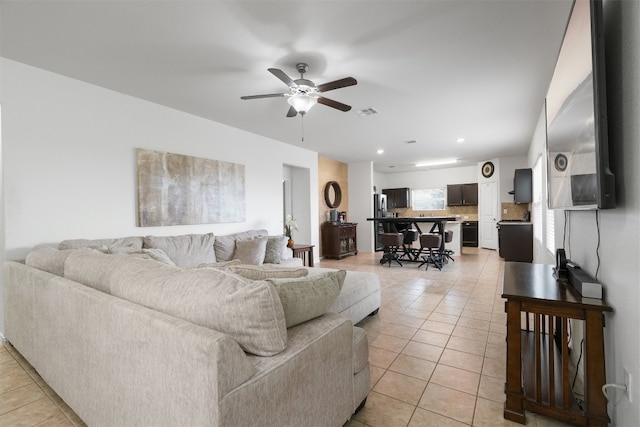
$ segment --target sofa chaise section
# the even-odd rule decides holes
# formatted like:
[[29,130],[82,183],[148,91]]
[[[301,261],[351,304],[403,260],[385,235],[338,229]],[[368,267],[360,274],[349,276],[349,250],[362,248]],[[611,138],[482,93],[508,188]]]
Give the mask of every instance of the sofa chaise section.
[[[298,425],[341,426],[366,398],[370,385],[370,377],[366,334],[343,315],[328,313],[286,330],[286,349],[266,357],[243,352],[243,344],[227,334],[150,307],[111,294],[117,275],[105,267],[89,267],[93,258],[104,258],[106,267],[117,260],[126,264],[136,279],[129,284],[142,289],[147,286],[152,290],[159,271],[175,269],[175,274],[202,275],[175,267],[161,266],[146,269],[141,265],[157,263],[134,256],[98,254],[90,249],[61,252],[52,249],[52,253],[39,253],[45,260],[36,268],[17,262],[7,262],[4,268],[6,333],[9,340],[51,386],[88,424],[94,426],[149,425],[231,426],[236,425]],[[65,269],[79,281],[59,276]],[[26,259],[37,265],[38,256]],[[117,272],[125,279],[124,268],[120,267]],[[128,285],[120,280],[120,292]]]

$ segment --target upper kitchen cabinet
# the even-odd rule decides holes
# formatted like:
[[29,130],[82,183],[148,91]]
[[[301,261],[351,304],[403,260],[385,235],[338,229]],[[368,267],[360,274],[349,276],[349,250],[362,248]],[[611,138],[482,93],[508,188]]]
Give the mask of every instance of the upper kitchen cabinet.
[[387,196],[387,208],[410,208],[411,204],[410,196],[411,192],[410,188],[397,188],[393,189],[383,189],[381,192]]
[[478,183],[470,183],[468,184],[447,185],[447,206],[474,206],[478,204]]
[[529,169],[516,169],[514,177],[514,189],[512,194],[514,195],[514,203],[532,203],[532,169],[528,168]]

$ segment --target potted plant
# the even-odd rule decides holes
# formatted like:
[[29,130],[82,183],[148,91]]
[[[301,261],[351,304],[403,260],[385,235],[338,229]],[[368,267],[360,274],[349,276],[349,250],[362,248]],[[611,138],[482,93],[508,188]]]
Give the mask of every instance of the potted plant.
[[298,227],[295,218],[291,215],[287,215],[286,217],[284,230],[285,228],[285,235],[289,238],[288,243],[288,247],[293,247],[294,243],[294,239],[293,241],[292,236],[293,231],[298,231]]

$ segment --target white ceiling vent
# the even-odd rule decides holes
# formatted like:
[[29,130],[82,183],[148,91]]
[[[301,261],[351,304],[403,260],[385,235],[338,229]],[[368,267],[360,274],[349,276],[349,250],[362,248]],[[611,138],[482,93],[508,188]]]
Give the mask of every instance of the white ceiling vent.
[[360,110],[355,111],[356,113],[357,114],[362,117],[370,116],[376,114],[380,113],[379,112],[378,110],[372,107],[368,107]]

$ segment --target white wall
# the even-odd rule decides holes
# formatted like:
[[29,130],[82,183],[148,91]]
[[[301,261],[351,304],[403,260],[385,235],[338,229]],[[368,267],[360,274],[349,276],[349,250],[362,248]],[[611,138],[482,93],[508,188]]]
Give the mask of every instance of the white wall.
[[379,192],[385,188],[397,188],[408,187],[412,189],[420,189],[446,187],[449,184],[457,184],[477,182],[476,165],[473,166],[446,168],[387,174],[380,174],[375,176],[376,180],[375,184]]
[[374,252],[373,222],[365,220],[373,216],[373,166],[372,162],[360,162],[348,164],[349,200],[349,221],[358,223],[356,230],[358,250],[360,252]]
[[[4,229],[7,260],[24,258],[30,247],[39,244],[55,244],[63,239],[113,237],[132,235],[172,235],[209,232],[224,234],[254,228],[267,228],[271,234],[282,234],[282,181],[284,164],[309,170],[308,194],[317,194],[317,153],[285,144],[168,108],[2,58],[2,140],[6,223]],[[137,147],[244,164],[246,177],[246,221],[242,223],[140,228],[136,226],[136,188],[135,151]],[[312,244],[318,244],[317,197],[311,197],[308,222]],[[2,306],[0,301],[0,333],[4,331]]]
[[[5,207],[4,194],[4,172],[3,161],[2,138],[2,104],[0,101],[0,207],[0,260],[5,260],[5,212],[4,205]],[[4,317],[3,310],[4,292],[2,284],[2,279],[0,276],[0,342],[4,341]],[[2,100],[1,89],[0,90],[0,100]]]
[[[640,2],[617,0],[604,0],[607,80],[607,100],[610,154],[610,165],[616,177],[617,207],[613,210],[599,210],[600,264],[598,280],[603,284],[607,303],[613,307],[613,313],[606,315],[605,350],[607,365],[607,382],[614,383],[623,383],[623,368],[627,368],[633,377],[632,390],[633,402],[629,403],[620,391],[612,391],[608,411],[614,426],[640,426],[640,309],[640,181],[640,121],[640,84],[638,78],[640,71],[639,51],[640,47]],[[570,211],[567,227],[567,248],[569,257],[592,275],[596,273],[598,235],[595,211]],[[529,162],[532,167],[544,141],[543,134],[539,130],[533,139],[529,155]],[[564,226],[563,211],[558,210],[555,217],[556,242],[561,246]]]

